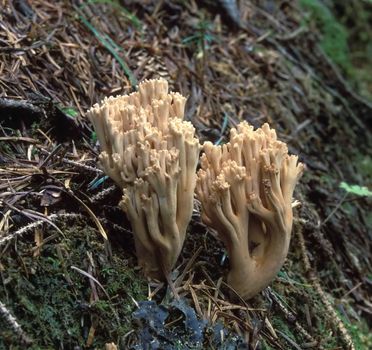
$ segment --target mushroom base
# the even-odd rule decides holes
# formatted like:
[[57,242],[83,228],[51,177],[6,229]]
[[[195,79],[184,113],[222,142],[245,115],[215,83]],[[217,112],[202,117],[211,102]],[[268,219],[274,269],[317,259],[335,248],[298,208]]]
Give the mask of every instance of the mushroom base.
[[275,232],[272,239],[262,244],[265,245],[259,255],[255,255],[254,252],[250,254],[247,249],[242,246],[237,247],[228,255],[234,257],[231,261],[231,268],[227,278],[228,284],[236,291],[239,296],[245,300],[249,300],[269,285],[279,272],[285,261],[288,252],[290,240],[290,234]]
[[149,278],[160,281],[166,281],[168,277],[175,265],[182,248],[183,243],[178,243],[170,244],[170,249],[158,249],[148,250],[138,242],[136,242],[136,252],[138,260],[138,264],[142,269],[144,275]]

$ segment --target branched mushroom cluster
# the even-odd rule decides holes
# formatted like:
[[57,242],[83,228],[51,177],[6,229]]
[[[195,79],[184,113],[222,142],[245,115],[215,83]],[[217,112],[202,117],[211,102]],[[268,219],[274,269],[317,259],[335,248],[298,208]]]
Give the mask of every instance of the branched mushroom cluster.
[[289,155],[286,144],[277,140],[276,132],[266,124],[256,130],[246,122],[241,122],[236,129],[231,129],[230,142],[221,146],[216,146],[209,142],[205,143],[203,147],[204,153],[201,158],[201,168],[198,173],[196,192],[202,206],[202,218],[205,223],[216,230],[228,251],[230,263],[230,271],[228,277],[228,282],[244,299],[249,299],[267,286],[277,273],[283,264],[288,252],[292,225],[292,195],[296,184],[303,171],[303,165],[298,162],[298,156]]
[[99,157],[102,168],[124,191],[120,205],[131,222],[139,264],[147,276],[159,279],[166,279],[175,264],[184,243],[187,227],[192,215],[194,189],[202,205],[202,219],[204,223],[215,229],[228,250],[230,265],[228,282],[242,298],[249,299],[268,285],[282,266],[288,251],[292,225],[292,197],[295,186],[303,171],[303,166],[295,155],[289,155],[286,144],[277,140],[276,132],[266,124],[256,130],[245,121],[231,130],[229,143],[218,147],[209,142],[204,143],[200,169],[196,175],[200,146],[191,123],[183,121],[186,98],[177,93],[168,93],[168,84],[164,79],[141,82],[138,92],[123,96],[105,98],[101,104],[94,105],[87,113],[94,126],[102,151]]
[[146,81],[140,84],[138,92],[123,96],[105,98],[101,104],[94,105],[87,113],[94,126],[102,150],[99,159],[104,171],[122,188],[124,193],[120,206],[126,213],[131,223],[134,234],[136,251],[139,263],[147,276],[163,280],[174,266],[182,248],[188,224],[191,218],[193,207],[193,196],[196,180],[195,172],[198,161],[200,145],[198,139],[194,137],[195,130],[191,123],[183,121],[186,98],[177,93],[168,93],[168,83],[162,79]]

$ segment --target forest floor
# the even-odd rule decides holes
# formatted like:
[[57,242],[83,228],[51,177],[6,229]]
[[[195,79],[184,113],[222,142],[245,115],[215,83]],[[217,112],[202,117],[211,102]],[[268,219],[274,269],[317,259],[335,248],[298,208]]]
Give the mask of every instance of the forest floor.
[[[358,77],[359,84],[346,80],[340,72],[351,75],[344,60],[333,60],[320,32],[319,18],[334,21],[325,8],[317,18],[312,17],[314,1],[289,2],[261,1],[242,1],[239,9],[233,8],[234,1],[224,1],[226,8],[206,1],[57,1],[0,1],[0,349],[115,349],[174,349],[371,349],[372,295],[371,247],[372,237],[371,192],[371,120],[372,112],[370,80]],[[191,222],[184,248],[172,277],[179,298],[175,298],[168,286],[145,280],[137,267],[130,225],[118,206],[121,192],[97,165],[99,145],[84,111],[107,96],[130,93],[142,79],[166,77],[172,89],[188,97],[185,118],[194,124],[201,141],[225,142],[231,128],[244,119],[256,127],[267,121],[307,167],[294,196],[302,205],[296,209],[289,256],[274,282],[250,302],[231,302],[223,279],[229,266],[222,244],[202,225],[197,207]]]

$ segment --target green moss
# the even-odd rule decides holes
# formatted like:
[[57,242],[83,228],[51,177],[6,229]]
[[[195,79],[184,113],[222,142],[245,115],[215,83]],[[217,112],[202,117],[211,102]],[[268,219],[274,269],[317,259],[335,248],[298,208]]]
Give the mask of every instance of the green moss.
[[356,350],[360,350],[371,349],[372,347],[372,334],[370,331],[368,326],[365,321],[356,322],[350,323],[343,315],[339,314],[339,315],[348,331],[353,341]]
[[262,340],[262,350],[274,350],[274,348],[273,348],[264,340]]
[[348,74],[352,74],[352,64],[349,55],[348,42],[347,44],[348,36],[347,31],[343,25],[339,23],[327,6],[319,0],[300,0],[300,4],[305,10],[309,11],[311,15],[310,19],[314,20],[322,34],[320,45],[333,62],[338,65]]
[[[137,300],[145,299],[146,285],[127,265],[127,261],[118,254],[109,259],[106,255],[104,245],[98,232],[90,227],[82,224],[63,229],[66,238],[47,243],[43,247],[39,256],[34,257],[31,251],[33,243],[24,241],[17,243],[17,249],[9,247],[2,259],[2,283],[0,283],[0,299],[15,316],[25,332],[34,340],[33,349],[69,348],[85,345],[90,328],[94,324],[95,332],[93,346],[102,348],[106,342],[116,341],[131,329],[130,317],[134,307],[133,298]],[[0,349],[7,349],[17,341],[8,326],[0,321]],[[105,292],[96,284],[99,299],[93,302],[91,285],[88,277],[70,268],[74,266],[94,276],[104,288]]]
[[[270,321],[276,330],[282,333],[287,337],[292,340],[296,343],[300,344],[303,341],[295,335],[293,331],[295,330],[293,327],[288,324],[288,322],[277,315],[273,315],[273,316]],[[297,334],[298,336],[298,331]]]

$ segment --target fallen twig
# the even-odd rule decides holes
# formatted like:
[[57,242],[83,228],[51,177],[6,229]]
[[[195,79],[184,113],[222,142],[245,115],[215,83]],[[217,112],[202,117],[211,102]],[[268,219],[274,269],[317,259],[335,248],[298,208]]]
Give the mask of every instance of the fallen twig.
[[0,300],[0,315],[5,321],[16,335],[20,341],[21,345],[27,346],[32,344],[32,339],[25,333],[20,325],[12,314]]
[[79,218],[83,218],[81,214],[71,213],[61,213],[59,214],[52,214],[47,217],[48,221],[42,220],[35,221],[27,225],[16,231],[12,234],[8,234],[8,235],[0,239],[0,246],[1,246],[14,239],[22,236],[26,233],[30,232],[35,228],[41,226],[42,224],[51,222],[60,219],[71,218],[75,219]]
[[348,346],[344,349],[352,350],[356,349],[352,339],[348,331],[340,318],[337,314],[328,298],[322,288],[320,284],[319,280],[311,266],[310,261],[308,257],[305,242],[300,225],[296,225],[297,229],[296,231],[298,238],[299,245],[301,250],[302,259],[305,269],[314,288],[318,294],[327,311],[326,315],[330,320],[334,326],[339,332],[345,345]]
[[3,112],[11,110],[19,112],[26,112],[34,114],[42,114],[43,110],[38,106],[27,101],[23,100],[18,100],[6,98],[0,98],[0,112]]

